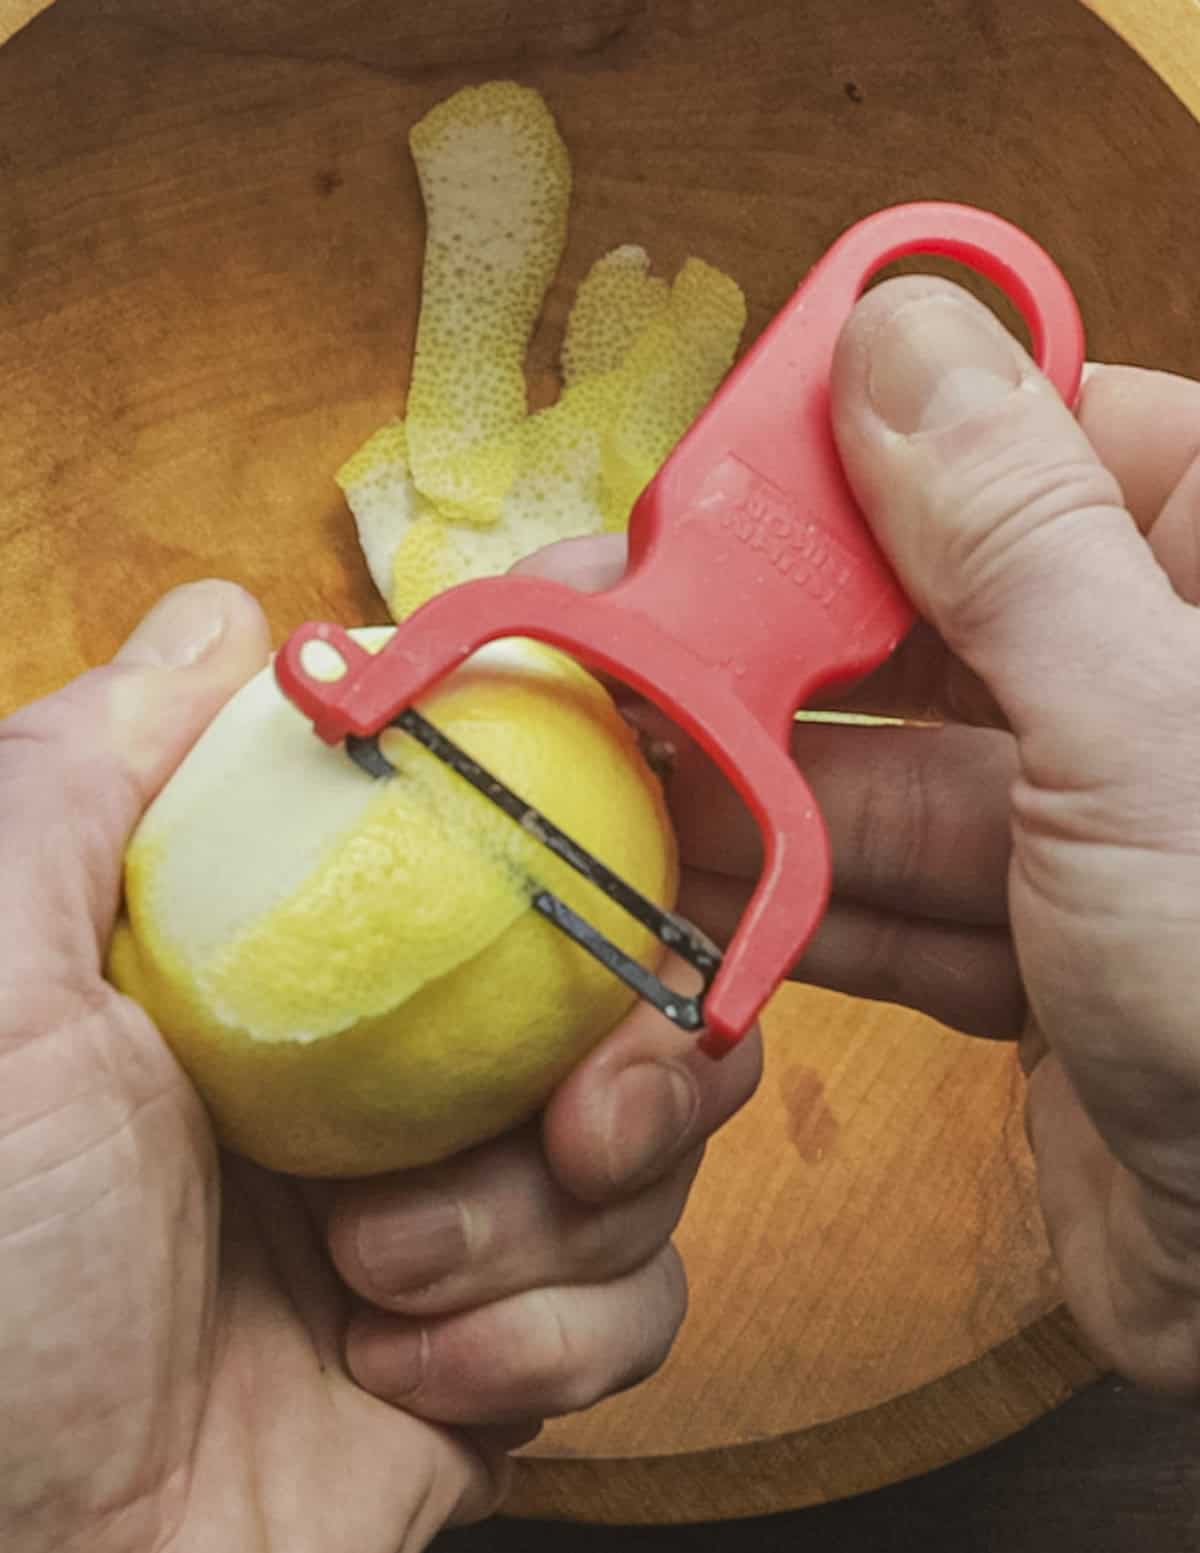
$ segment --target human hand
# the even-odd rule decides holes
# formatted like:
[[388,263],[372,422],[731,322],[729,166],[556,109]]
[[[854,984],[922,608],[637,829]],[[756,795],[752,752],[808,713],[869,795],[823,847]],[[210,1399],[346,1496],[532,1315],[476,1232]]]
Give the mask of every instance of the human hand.
[[[909,1004],[972,1033],[1022,1037],[1029,1127],[1048,1229],[1072,1312],[1106,1361],[1140,1383],[1181,1393],[1200,1390],[1200,955],[1200,688],[1200,384],[1134,369],[1093,368],[1074,418],[993,317],[956,288],[919,276],[879,286],[862,300],[841,341],[833,386],[835,423],[844,463],[866,514],[925,621],[890,663],[835,703],[848,710],[931,720],[934,727],[797,726],[793,748],[831,828],[835,862],[834,901],[795,974],[847,992]],[[630,715],[678,746],[669,795],[687,869],[681,909],[722,939],[734,929],[759,866],[758,834],[740,803],[702,755],[642,706]],[[604,586],[623,564],[610,542],[563,547],[540,567],[583,586]]]
[[266,624],[252,600],[232,586],[206,582],[169,594],[109,665],[0,723],[0,1065],[0,1544],[10,1553],[151,1549],[182,1553],[394,1553],[423,1546],[442,1525],[484,1514],[504,1490],[507,1452],[549,1415],[582,1406],[643,1376],[663,1358],[684,1311],[684,1279],[669,1240],[709,1130],[744,1099],[758,1075],[755,1043],[725,1074],[714,1073],[642,1007],[566,1081],[538,1124],[429,1170],[355,1183],[298,1183],[217,1153],[200,1103],[148,1018],[104,981],[100,969],[118,905],[124,843],[141,812],[223,701],[267,660]]

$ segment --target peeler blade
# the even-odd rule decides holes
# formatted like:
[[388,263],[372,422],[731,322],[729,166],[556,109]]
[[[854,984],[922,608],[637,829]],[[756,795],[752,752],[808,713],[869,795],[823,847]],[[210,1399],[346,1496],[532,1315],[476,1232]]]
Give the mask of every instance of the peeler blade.
[[[531,902],[540,914],[683,1031],[694,1033],[704,1028],[703,1001],[721,965],[721,953],[714,943],[686,918],[663,909],[614,872],[479,763],[413,708],[407,708],[388,724],[413,736],[423,747],[520,825],[522,829],[654,934],[659,941],[700,974],[701,986],[688,996],[670,986],[614,943],[558,896],[530,878]],[[377,736],[346,736],[347,754],[370,776],[378,780],[395,774],[395,768],[380,747]]]

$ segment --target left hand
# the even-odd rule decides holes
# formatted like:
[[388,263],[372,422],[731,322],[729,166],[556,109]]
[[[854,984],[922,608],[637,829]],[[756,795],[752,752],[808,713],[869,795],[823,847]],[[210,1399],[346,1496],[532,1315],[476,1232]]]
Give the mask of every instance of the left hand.
[[267,629],[256,604],[233,586],[206,582],[175,591],[150,614],[110,664],[0,723],[0,1248],[0,1545],[9,1553],[166,1549],[174,1553],[392,1553],[423,1547],[443,1525],[484,1515],[504,1492],[507,1451],[535,1434],[543,1417],[584,1406],[647,1375],[665,1356],[685,1310],[685,1279],[670,1240],[709,1132],[747,1097],[757,1078],[758,1043],[713,1066],[642,1006],[563,1085],[538,1124],[425,1171],[355,1183],[300,1183],[218,1154],[201,1103],[147,1016],[103,981],[101,967],[118,904],[123,850],[137,818],[222,703],[267,660]]

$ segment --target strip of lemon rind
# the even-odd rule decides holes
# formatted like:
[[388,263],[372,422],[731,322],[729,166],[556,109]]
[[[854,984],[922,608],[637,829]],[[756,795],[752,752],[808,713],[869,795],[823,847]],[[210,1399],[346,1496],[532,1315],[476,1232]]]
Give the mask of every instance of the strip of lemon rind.
[[[659,304],[646,306],[645,284],[650,278],[637,249],[607,256],[592,269],[585,310],[607,290],[611,306],[608,330],[588,325],[575,336],[587,346],[576,355],[576,377],[553,406],[525,419],[510,435],[515,473],[495,525],[487,529],[450,520],[417,490],[406,467],[401,425],[386,428],[347,465],[342,477],[373,575],[397,621],[443,589],[469,579],[504,572],[525,555],[556,541],[624,526],[634,499],[719,383],[735,353],[746,313],[741,293],[729,278],[699,261],[689,261]],[[625,340],[632,341],[617,369],[600,370]],[[390,499],[395,515],[389,522],[386,506]],[[657,394],[656,410],[643,408]]]
[[337,472],[335,477],[355,521],[358,541],[373,582],[385,601],[390,599],[397,550],[413,527],[432,520],[434,506],[416,487],[409,468],[406,426],[397,418],[383,425]]
[[644,328],[630,350],[621,373],[620,398],[604,441],[602,471],[604,526],[615,531],[626,527],[634,501],[670,454],[681,436],[712,396],[734,360],[746,320],[746,301],[735,281],[701,259],[687,259],[672,284],[668,306]]
[[663,278],[651,275],[649,255],[639,246],[627,243],[597,259],[577,289],[568,318],[560,357],[564,384],[567,389],[585,379],[619,370],[640,333],[667,307],[671,288]]
[[495,522],[515,474],[516,447],[508,436],[525,416],[527,404],[523,365],[528,342],[565,246],[571,179],[569,157],[548,107],[537,92],[509,81],[462,89],[432,109],[414,127],[409,138],[427,214],[422,298],[406,417],[410,469],[417,488],[449,519],[486,525]]
[[[354,517],[360,544],[373,581],[397,620],[452,583],[505,571],[524,555],[558,539],[597,531],[602,525],[599,479],[601,409],[592,390],[581,399],[579,386],[617,370],[640,331],[668,304],[669,286],[650,274],[646,250],[627,244],[598,259],[578,288],[567,326],[562,356],[566,387],[563,398],[549,410],[520,422],[508,435],[517,445],[500,456],[514,461],[514,475],[496,524],[485,528],[444,518],[411,477],[406,422],[398,418],[384,424],[338,471],[336,477]],[[610,393],[606,410],[616,402]]]

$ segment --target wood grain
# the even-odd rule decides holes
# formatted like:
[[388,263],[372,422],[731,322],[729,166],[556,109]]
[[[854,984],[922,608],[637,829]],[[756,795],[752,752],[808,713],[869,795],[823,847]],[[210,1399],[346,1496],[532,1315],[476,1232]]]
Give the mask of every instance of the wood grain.
[[38,14],[49,6],[54,0],[0,0],[0,45],[5,42]]
[[1019,1435],[941,1469],[879,1491],[787,1513],[776,1513],[724,1526],[710,1522],[648,1526],[565,1526],[549,1521],[498,1519],[437,1537],[431,1553],[648,1553],[730,1553],[752,1546],[760,1553],[791,1553],[806,1547],[825,1553],[1063,1553],[1194,1553],[1200,1542],[1200,1419],[1193,1405],[1152,1397],[1112,1379],[1085,1389]]
[[[1074,0],[559,0],[301,4],[294,0],[59,0],[0,49],[0,559],[6,627],[0,651],[0,712],[106,657],[162,590],[189,577],[231,575],[262,596],[278,638],[303,617],[383,620],[331,472],[403,399],[418,297],[423,219],[404,139],[413,119],[462,82],[516,74],[547,94],[572,152],[577,177],[569,249],[529,359],[535,401],[552,395],[554,354],[572,290],[596,255],[620,241],[642,242],[664,272],[695,252],[737,275],[749,295],[753,335],[838,231],[876,206],[911,197],[955,197],[990,206],[1026,227],[1055,253],[1079,292],[1094,354],[1200,374],[1191,282],[1200,218],[1187,175],[1200,153],[1200,129],[1189,110],[1103,22]],[[714,1144],[680,1235],[692,1270],[693,1308],[678,1350],[660,1377],[583,1417],[552,1425],[522,1462],[513,1510],[621,1522],[716,1517],[832,1499],[926,1469],[1021,1427],[1095,1372],[1060,1313],[1020,1127],[1020,1087],[1009,1051],[966,1041],[912,1014],[791,988],[772,1006],[763,1090]],[[1196,106],[1195,10],[1189,0],[1110,0],[1114,21]]]

